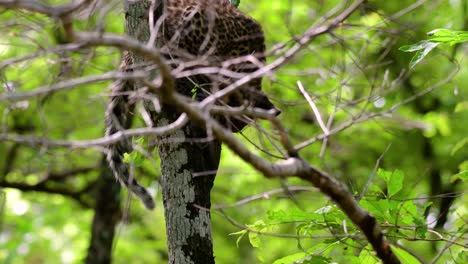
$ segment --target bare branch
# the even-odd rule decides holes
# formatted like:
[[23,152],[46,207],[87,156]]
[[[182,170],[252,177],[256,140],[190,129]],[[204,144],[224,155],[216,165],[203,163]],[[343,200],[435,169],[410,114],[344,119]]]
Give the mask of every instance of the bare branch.
[[213,209],[223,209],[233,207],[237,207],[257,200],[264,199],[268,199],[272,198],[273,195],[282,194],[286,192],[294,193],[305,192],[316,191],[316,189],[315,188],[300,186],[287,186],[287,190],[284,189],[284,188],[272,190],[248,197],[240,200],[232,204],[226,205],[221,204],[212,206]]
[[19,93],[12,93],[0,94],[0,101],[17,101],[29,99],[32,97],[34,97],[47,94],[52,92],[69,90],[70,89],[75,88],[80,85],[88,84],[103,81],[114,80],[118,80],[141,79],[147,76],[142,72],[138,72],[126,73],[116,71],[106,73],[84,77],[76,79],[69,79],[65,81],[60,82],[53,85],[40,87],[34,90],[29,92]]
[[228,95],[234,91],[239,87],[246,84],[252,80],[263,76],[274,70],[275,70],[291,60],[300,50],[318,36],[331,31],[337,27],[357,9],[360,5],[367,0],[359,0],[356,1],[327,25],[318,27],[313,26],[306,31],[301,37],[297,39],[297,43],[278,58],[271,63],[244,77],[234,82],[225,88],[213,94],[213,96],[205,99],[202,103],[202,107],[205,105],[210,105],[220,98],[222,98]]
[[311,166],[306,162],[299,158],[289,158],[289,160],[270,163],[251,151],[245,146],[229,131],[213,120],[208,114],[197,109],[187,103],[183,97],[175,93],[174,88],[169,86],[165,86],[161,88],[161,96],[163,101],[172,105],[183,111],[188,115],[190,119],[198,123],[203,124],[212,129],[213,133],[218,139],[222,141],[233,151],[248,163],[252,164],[255,168],[263,173],[267,177],[281,177],[296,176],[311,183],[335,202],[352,221],[356,225],[363,231],[368,240],[384,263],[401,263],[393,253],[388,243],[384,237],[380,226],[375,219],[359,206],[354,198],[344,185],[334,179],[325,173]]
[[446,78],[409,97],[395,104],[388,109],[378,112],[371,113],[364,115],[359,116],[341,124],[330,130],[329,135],[321,134],[317,136],[307,140],[295,146],[295,149],[298,150],[302,149],[320,140],[322,140],[328,136],[335,134],[344,130],[350,127],[355,124],[361,123],[379,117],[387,117],[392,114],[402,106],[409,103],[414,101],[419,98],[431,92],[445,84],[449,82],[455,77],[459,70],[458,65],[453,71],[448,74]]
[[55,6],[47,5],[43,3],[35,1],[29,0],[0,0],[0,6],[10,9],[23,9],[32,12],[43,14],[49,16],[53,18],[58,18],[66,16],[92,2],[89,0],[73,1],[68,4],[59,5]]
[[[0,182],[0,187],[5,188],[12,188],[20,190],[26,192],[41,192],[53,194],[59,194],[68,197],[72,198],[85,208],[89,208],[92,206],[86,202],[87,201],[80,196],[84,193],[81,191],[72,191],[68,188],[53,187],[49,187],[44,183],[40,183],[32,185],[24,183],[9,182],[4,180]],[[89,189],[88,185],[85,189]]]
[[85,148],[102,147],[117,143],[119,141],[125,138],[137,136],[152,135],[159,135],[157,136],[165,135],[184,126],[188,120],[186,115],[182,114],[176,121],[166,126],[153,128],[140,128],[124,130],[115,133],[109,136],[90,140],[53,140],[45,138],[30,136],[14,135],[6,133],[0,133],[0,141],[8,141],[36,146],[51,147]]
[[312,110],[316,118],[316,119],[325,135],[329,135],[329,131],[327,127],[324,123],[321,116],[319,111],[317,107],[310,96],[305,89],[300,81],[297,81],[298,86],[301,92],[304,96],[311,107]]

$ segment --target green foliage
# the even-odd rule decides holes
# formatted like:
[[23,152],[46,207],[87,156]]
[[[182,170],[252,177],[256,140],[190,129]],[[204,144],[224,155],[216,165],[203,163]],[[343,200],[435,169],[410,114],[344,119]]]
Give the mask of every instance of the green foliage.
[[[300,155],[308,162],[327,171],[347,186],[356,197],[361,197],[360,204],[382,224],[389,241],[399,245],[392,248],[404,263],[419,263],[408,251],[429,263],[442,248],[449,247],[436,263],[464,263],[467,257],[465,235],[468,216],[467,173],[468,72],[463,63],[467,60],[461,44],[466,40],[466,31],[436,30],[424,41],[427,32],[442,25],[463,29],[464,15],[458,1],[437,0],[415,7],[412,0],[396,1],[373,1],[352,15],[330,34],[320,35],[263,80],[263,88],[283,112],[280,118],[289,132],[294,144],[300,144],[323,133],[311,113],[309,104],[297,88],[297,80],[301,81],[322,115],[338,132],[301,148]],[[221,164],[212,194],[212,205],[236,205],[223,210],[229,217],[212,210],[214,249],[217,263],[227,264],[250,263],[379,263],[362,234],[334,204],[316,190],[269,194],[273,190],[281,190],[282,186],[311,187],[307,183],[294,179],[269,180],[224,147]],[[3,193],[6,198],[0,221],[0,263],[82,263],[89,243],[93,210],[82,207],[69,196],[39,192],[18,192],[10,187],[0,191],[0,209]],[[0,62],[37,53],[33,58],[10,64],[0,69],[0,84],[12,83],[17,92],[28,92],[70,78],[85,77],[115,70],[120,61],[120,51],[108,48],[82,49],[60,53],[42,53],[62,42],[62,33],[56,31],[57,21],[25,11],[1,10],[0,18]],[[111,81],[84,85],[16,103],[0,101],[0,130],[20,135],[57,140],[95,139],[103,136],[104,114]],[[263,25],[269,50],[268,63],[282,57],[312,25],[322,26],[335,17],[344,1],[278,0],[242,1],[239,7]],[[68,171],[85,167],[98,167],[102,157],[101,149],[65,149],[1,141],[0,146],[0,180],[16,183],[38,184],[51,173]],[[164,214],[160,200],[154,212],[143,212],[133,197],[131,209],[124,207],[124,212],[131,215],[118,227],[113,256],[114,263],[166,263],[166,250]],[[135,166],[135,174],[147,186],[155,183],[159,162],[149,143],[137,138],[135,150],[125,155],[125,161]],[[117,4],[108,10],[74,20],[76,30],[123,33],[123,7]],[[237,136],[250,149],[271,160],[278,160],[269,154],[281,156],[276,150],[277,143],[268,140],[277,136],[268,122],[259,122],[271,134],[266,135],[251,126]],[[76,192],[97,179],[97,170],[46,184]],[[435,225],[442,211],[447,213],[447,219],[440,227]],[[451,207],[442,208],[442,200],[454,196]],[[445,81],[457,65],[455,61],[460,63],[458,75]],[[94,195],[91,191],[84,200],[92,202]],[[134,127],[144,127],[142,120],[136,120]],[[374,170],[377,160],[383,169]],[[70,2],[54,0],[55,5]],[[0,96],[4,95],[5,87],[0,87]],[[409,60],[412,71],[406,71]]]
[[457,44],[459,43],[468,42],[468,31],[457,31],[446,29],[436,29],[428,33],[428,36],[430,36],[429,41],[434,42],[447,43],[451,45]]
[[416,53],[411,60],[410,64],[410,68],[413,68],[419,63],[435,48],[442,43],[446,43],[452,45],[461,43],[468,42],[468,31],[457,31],[446,29],[436,29],[426,34],[431,38],[420,42],[416,44],[402,46],[399,50],[406,52],[416,52]]
[[[85,257],[90,229],[91,211],[80,212],[80,216],[70,217],[79,207],[74,203],[56,195],[43,196],[25,195],[21,195],[18,191],[8,190],[6,193],[6,198],[7,204],[3,215],[5,224],[2,227],[2,237],[0,251],[0,263],[68,263],[73,262],[77,263]],[[53,249],[62,254],[49,254],[51,249]]]
[[[297,241],[296,245],[298,251],[278,259],[274,263],[340,263],[348,261],[355,263],[381,263],[371,252],[371,248],[361,239],[356,241],[352,239],[362,236],[361,231],[355,228],[341,211],[335,206],[326,205],[313,212],[309,212],[295,207],[284,210],[269,210],[266,219],[258,221],[251,225],[247,225],[248,229],[235,233],[240,236],[238,241],[248,233],[251,246],[260,252],[267,252],[261,238],[288,225],[294,227]],[[386,191],[382,191],[381,186],[372,183],[369,189],[375,192],[367,195],[360,201],[360,205],[374,216],[383,226],[388,239],[394,243],[403,237],[408,237],[414,240],[424,240],[434,236],[426,222],[424,212],[431,206],[433,202],[420,203],[417,197],[410,197],[411,188],[406,187],[407,178],[401,170],[389,171],[378,169],[377,176],[383,181]],[[403,263],[420,263],[420,261],[403,248],[397,247],[391,247]]]
[[421,262],[407,251],[403,249],[393,246],[391,247],[395,254],[399,259],[402,263],[413,264],[421,264]]
[[322,256],[318,256],[310,255],[303,253],[297,253],[277,260],[272,263],[275,264],[288,264],[292,263],[311,264],[324,264],[331,263],[331,259]]
[[387,184],[388,196],[388,197],[392,197],[396,194],[402,189],[404,177],[403,172],[397,170],[393,172],[389,172],[379,169],[378,173],[378,177],[379,176],[384,179],[385,183]]
[[416,55],[412,58],[410,64],[410,68],[413,68],[420,62],[435,48],[440,44],[438,43],[437,43],[429,41],[424,41],[417,44],[406,46],[404,46],[400,47],[400,50],[406,52],[415,52],[416,50]]
[[464,171],[459,173],[452,176],[452,182],[458,180],[467,181],[468,179],[468,170],[466,170]]
[[[124,162],[127,163],[131,164],[136,167],[142,167],[145,160],[145,156],[142,153],[137,150],[134,150],[130,153],[124,153]],[[146,139],[147,138],[142,137],[137,139],[136,139],[134,144],[134,148],[141,149],[143,149],[148,143]]]

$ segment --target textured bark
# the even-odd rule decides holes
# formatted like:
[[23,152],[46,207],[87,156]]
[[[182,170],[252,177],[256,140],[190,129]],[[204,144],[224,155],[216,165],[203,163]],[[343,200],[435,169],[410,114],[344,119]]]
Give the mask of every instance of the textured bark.
[[121,203],[120,190],[120,184],[115,179],[105,160],[104,156],[101,163],[102,165],[102,170],[100,175],[96,192],[96,197],[95,214],[93,220],[90,244],[85,263],[90,264],[104,264],[111,263],[112,249],[113,241],[115,232],[115,228],[121,216],[120,201]]
[[[210,192],[219,162],[221,147],[221,143],[216,140],[200,142],[195,139],[206,138],[205,130],[190,123],[188,125],[170,135],[159,139],[159,152],[161,160],[162,176],[161,181],[162,185],[168,243],[169,263],[179,264],[190,263],[210,264],[214,262],[211,230],[210,205]],[[126,1],[127,34],[145,43],[149,37],[149,32],[147,18],[148,11],[150,7],[149,1]],[[154,120],[158,120],[156,125],[163,125],[175,120],[180,112],[169,106],[163,104],[161,113],[157,116],[153,116]],[[177,90],[190,92],[191,89],[183,89],[184,81],[176,81]],[[159,18],[163,9],[161,4],[155,12],[155,21]],[[144,58],[134,55],[135,64],[143,62]]]
[[[210,210],[210,192],[219,163],[221,148],[220,142],[216,140],[206,143],[189,143],[194,140],[204,137],[204,130],[190,124],[183,129],[168,136],[159,147],[159,151],[161,159],[163,194],[169,254],[169,263],[200,263],[207,264],[214,263],[212,248],[212,243]],[[177,116],[167,107],[164,116],[166,120],[172,120]]]

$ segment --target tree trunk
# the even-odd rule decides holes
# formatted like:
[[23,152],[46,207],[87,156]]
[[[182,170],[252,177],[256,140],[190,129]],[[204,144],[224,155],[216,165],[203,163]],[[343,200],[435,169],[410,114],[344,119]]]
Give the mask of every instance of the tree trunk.
[[[207,264],[214,263],[211,229],[210,206],[210,193],[219,163],[221,148],[221,143],[215,139],[209,140],[199,140],[207,137],[205,130],[190,123],[188,125],[163,138],[159,138],[159,154],[161,159],[163,196],[168,244],[169,263],[174,264],[194,263]],[[147,20],[150,1],[143,0],[139,1],[126,1],[127,34],[145,43],[149,38],[149,29]],[[175,120],[180,113],[176,109],[163,104],[161,113],[157,116],[153,115],[155,121],[159,126],[167,124]],[[189,90],[182,87],[186,81],[176,80],[177,91]],[[162,3],[155,13],[155,22],[160,17],[164,9]],[[144,58],[134,55],[135,64],[143,62]]]
[[120,204],[121,200],[120,193],[120,184],[115,179],[104,157],[102,158],[101,174],[98,181],[98,185],[96,191],[96,198],[95,213],[92,226],[90,245],[88,249],[88,254],[85,263],[90,264],[106,264],[111,263],[112,249],[113,242],[116,226],[121,217],[121,211]]
[[[204,135],[203,130],[193,125],[188,125],[183,129],[169,135],[159,147],[159,152],[161,159],[163,194],[169,254],[169,263],[173,264],[188,263],[201,263],[206,264],[215,263],[212,248],[212,243],[210,209],[210,193],[219,163],[221,148],[220,142],[216,140],[205,143],[189,143],[200,138],[196,135]],[[176,117],[168,106],[164,114],[165,118],[172,121]]]

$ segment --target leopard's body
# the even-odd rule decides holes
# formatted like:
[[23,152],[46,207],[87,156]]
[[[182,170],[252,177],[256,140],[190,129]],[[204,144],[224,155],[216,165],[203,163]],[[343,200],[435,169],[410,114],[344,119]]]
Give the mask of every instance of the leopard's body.
[[[220,64],[228,60],[243,57],[238,62],[230,64],[229,70],[239,73],[248,73],[258,70],[265,61],[265,42],[264,33],[260,24],[252,18],[244,14],[227,0],[167,0],[167,4],[163,29],[164,41],[175,54],[182,52],[204,58],[209,58],[211,63]],[[266,95],[261,92],[261,78],[255,78],[242,87],[233,95],[223,99],[223,102],[230,106],[246,106],[267,109],[276,109],[268,99]],[[216,89],[222,89],[231,83],[232,79],[213,84],[213,78],[205,76],[193,76],[194,83],[202,88],[208,86],[204,91],[199,90],[198,99],[202,99]],[[245,116],[238,116],[231,118],[220,118],[223,124],[234,132],[242,130],[249,122],[249,118]],[[179,87],[179,90],[184,90],[184,87]],[[254,56],[247,59],[248,55]],[[184,83],[183,79],[178,83]]]
[[[255,20],[240,11],[227,0],[166,0],[162,28],[162,44],[169,48],[168,59],[176,57],[179,61],[183,61],[183,54],[189,54],[193,57],[202,57],[219,65],[226,60],[249,55],[253,55],[255,59],[246,59],[229,65],[229,69],[238,73],[246,73],[258,70],[265,61],[265,43],[263,30]],[[131,177],[128,171],[128,164],[123,163],[123,153],[131,151],[131,143],[127,140],[123,140],[111,147],[107,159],[117,179],[142,201],[148,209],[154,208],[154,202],[147,190]],[[121,95],[128,87],[122,85],[117,86],[106,113],[106,135],[110,136],[118,131],[126,128],[127,116],[131,114],[128,105],[128,96]],[[261,78],[254,78],[233,95],[223,99],[223,103],[232,106],[246,105],[266,109],[276,109],[261,91]],[[203,99],[216,89],[222,89],[229,84],[229,80],[216,84],[210,76],[200,74],[177,80],[177,90],[185,94],[195,86],[198,90],[196,96],[197,101]],[[233,118],[221,117],[220,121],[234,132],[242,130],[248,123],[249,117],[237,117]],[[124,58],[129,63],[128,53]]]

